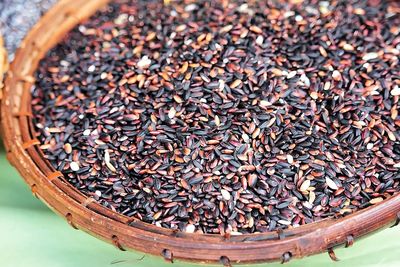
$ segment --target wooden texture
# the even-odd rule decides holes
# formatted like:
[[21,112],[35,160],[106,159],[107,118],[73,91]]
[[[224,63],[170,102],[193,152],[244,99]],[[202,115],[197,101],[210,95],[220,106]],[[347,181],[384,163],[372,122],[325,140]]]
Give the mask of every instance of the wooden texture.
[[65,181],[62,174],[54,170],[44,158],[38,147],[39,143],[35,138],[35,131],[31,121],[30,90],[34,82],[33,75],[39,61],[51,47],[61,40],[64,35],[78,23],[91,15],[97,10],[106,4],[109,0],[62,0],[41,19],[28,35],[17,52],[6,79],[1,106],[2,132],[9,161],[14,165],[31,188],[34,195],[43,201],[57,213],[64,217],[72,227],[83,230],[124,250],[131,249],[162,256],[168,260],[178,259],[200,262],[219,262],[225,265],[233,263],[247,263],[271,261],[285,261],[327,251],[333,260],[335,257],[333,248],[340,245],[351,246],[355,239],[383,228],[394,225],[400,216],[400,193],[378,204],[340,219],[330,219],[284,231],[226,237],[215,235],[188,234],[157,227],[116,213],[100,205],[93,199],[86,197]]

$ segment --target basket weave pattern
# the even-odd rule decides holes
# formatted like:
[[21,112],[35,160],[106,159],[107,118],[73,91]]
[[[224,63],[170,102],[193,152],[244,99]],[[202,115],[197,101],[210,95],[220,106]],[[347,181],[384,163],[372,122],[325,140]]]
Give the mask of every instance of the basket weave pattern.
[[[274,261],[280,260],[284,263],[293,257],[298,258],[326,251],[335,260],[333,248],[340,245],[351,246],[355,239],[380,229],[398,224],[400,219],[400,193],[378,204],[340,219],[330,219],[288,230],[265,233],[225,237],[214,235],[189,234],[157,227],[114,212],[98,204],[94,199],[86,197],[66,181],[61,173],[54,170],[44,158],[39,148],[40,142],[35,138],[36,134],[31,119],[31,88],[34,83],[33,75],[40,59],[44,57],[47,51],[61,40],[65,34],[81,21],[94,14],[96,10],[107,4],[108,0],[60,0],[37,24],[28,35],[17,52],[6,79],[1,106],[2,133],[9,161],[16,167],[31,189],[33,194],[44,202],[57,213],[64,217],[72,227],[83,230],[97,237],[113,244],[120,249],[133,249],[161,256],[170,261],[176,258],[199,262],[219,262],[223,264]],[[2,67],[2,51],[0,47],[0,76]]]

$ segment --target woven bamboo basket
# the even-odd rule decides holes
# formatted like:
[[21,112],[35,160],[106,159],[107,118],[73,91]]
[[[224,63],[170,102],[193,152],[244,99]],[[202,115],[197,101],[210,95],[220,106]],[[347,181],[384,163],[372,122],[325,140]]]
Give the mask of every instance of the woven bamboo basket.
[[332,259],[336,260],[333,249],[339,246],[351,246],[356,239],[381,229],[399,224],[400,218],[400,193],[378,204],[340,219],[329,219],[296,228],[274,232],[225,237],[205,234],[190,234],[157,227],[122,215],[105,208],[92,199],[85,196],[68,183],[60,172],[56,172],[42,156],[31,120],[31,110],[30,106],[31,88],[34,81],[33,75],[40,60],[50,48],[60,41],[67,32],[80,22],[95,13],[98,9],[107,4],[108,0],[60,0],[37,24],[28,35],[17,52],[6,79],[1,105],[2,132],[9,161],[16,167],[31,189],[34,195],[44,202],[57,213],[65,218],[72,227],[83,230],[114,245],[121,250],[136,250],[151,254],[162,256],[169,261],[176,259],[206,263],[219,262],[228,266],[234,263],[249,263],[273,261],[285,262],[293,258],[299,258],[327,251]]

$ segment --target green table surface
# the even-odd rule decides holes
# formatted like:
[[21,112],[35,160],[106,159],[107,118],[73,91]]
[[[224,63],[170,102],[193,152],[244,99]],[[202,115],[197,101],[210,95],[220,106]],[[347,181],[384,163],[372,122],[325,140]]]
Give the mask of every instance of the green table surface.
[[[140,266],[144,267],[151,266],[200,266],[195,264],[177,261],[171,264],[158,257],[152,256],[139,252],[121,252],[114,247],[83,232],[75,230],[37,199],[33,197],[30,191],[16,171],[7,161],[3,149],[0,153],[0,267],[7,267],[90,267],[113,266],[117,267],[134,266]],[[337,267],[350,266],[361,266],[365,267],[372,266],[400,266],[400,226],[379,232],[361,240],[357,240],[351,248],[342,248],[335,251],[340,260],[339,262],[332,262],[326,253],[292,261],[284,265],[289,267],[298,266],[333,266]],[[283,266],[277,263],[256,265],[257,266]]]

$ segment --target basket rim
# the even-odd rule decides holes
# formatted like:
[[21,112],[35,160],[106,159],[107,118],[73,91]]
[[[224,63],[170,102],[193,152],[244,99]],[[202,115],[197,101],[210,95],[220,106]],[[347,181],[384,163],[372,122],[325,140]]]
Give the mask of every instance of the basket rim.
[[4,78],[9,66],[8,61],[8,54],[6,49],[4,45],[4,40],[1,34],[0,35],[0,102],[2,98],[2,88],[4,87],[4,83],[3,82]]
[[[286,261],[292,257],[297,258],[328,251],[330,256],[334,258],[332,248],[341,245],[350,246],[355,238],[360,237],[391,225],[400,219],[400,194],[396,194],[380,203],[338,219],[331,218],[294,228],[281,231],[226,237],[210,234],[184,233],[160,227],[124,216],[102,206],[84,195],[63,179],[63,175],[52,168],[44,158],[39,148],[40,142],[35,139],[35,134],[31,119],[30,96],[30,88],[34,82],[33,75],[39,61],[49,49],[61,39],[65,33],[81,21],[91,15],[100,7],[106,4],[111,0],[61,0],[37,23],[24,40],[17,51],[5,81],[4,93],[1,108],[2,135],[7,151],[8,158],[31,188],[33,193],[57,213],[64,217],[71,226],[81,229],[122,249],[135,249],[172,260],[172,257],[190,261],[203,262],[221,262],[251,263],[281,260]],[[54,19],[54,23],[47,22]]]

